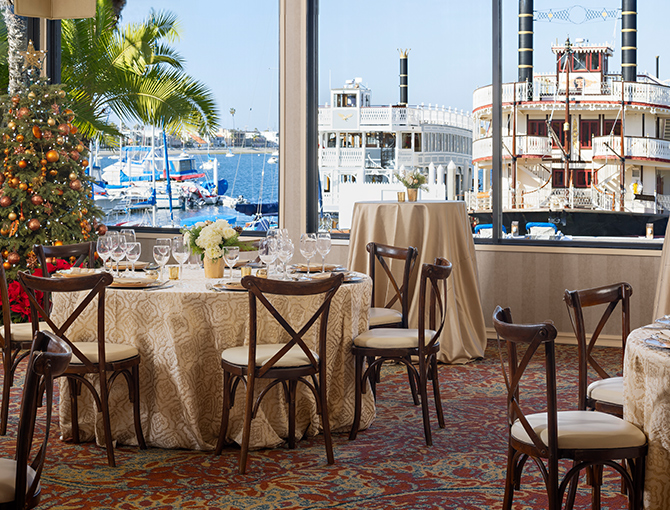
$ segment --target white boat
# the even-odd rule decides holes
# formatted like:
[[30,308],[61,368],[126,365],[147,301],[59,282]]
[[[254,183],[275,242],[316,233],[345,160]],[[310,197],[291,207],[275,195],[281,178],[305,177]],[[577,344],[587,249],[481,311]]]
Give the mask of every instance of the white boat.
[[[464,199],[463,193],[472,179],[471,149],[472,145],[472,120],[469,114],[433,105],[407,106],[407,88],[401,86],[401,99],[398,105],[371,106],[371,90],[363,86],[360,77],[347,82],[343,88],[331,89],[330,103],[319,108],[318,122],[319,138],[319,162],[322,215],[328,214],[337,221],[340,229],[350,228],[354,202],[365,200],[397,200],[397,193],[405,189],[393,174],[419,170],[427,176],[429,190],[421,193],[421,200]],[[402,52],[401,67],[406,66],[407,52]]]
[[[624,25],[634,28],[622,31],[623,61],[627,63],[617,75],[610,64],[615,48],[610,44],[591,44],[583,39],[553,45],[545,60],[544,73],[534,72],[532,40],[520,37],[518,83],[504,83],[502,87],[503,146],[502,207],[509,219],[555,223],[564,233],[580,235],[644,235],[646,223],[655,221],[670,210],[670,195],[664,181],[670,182],[670,87],[656,77],[636,72],[637,52],[635,42],[628,39],[634,32],[636,11],[623,9]],[[492,203],[491,171],[493,158],[492,128],[492,85],[476,89],[473,96],[474,127],[473,160],[476,166],[474,192],[466,194],[469,208],[474,214],[490,214]],[[519,34],[533,34],[533,14],[519,12]]]
[[277,157],[271,156],[267,161],[267,163],[272,164],[277,164],[278,160]]

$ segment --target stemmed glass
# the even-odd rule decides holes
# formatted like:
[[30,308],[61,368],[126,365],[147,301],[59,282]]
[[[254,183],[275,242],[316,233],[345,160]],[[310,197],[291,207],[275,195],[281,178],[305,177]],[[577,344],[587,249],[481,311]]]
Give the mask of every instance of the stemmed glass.
[[[126,244],[127,246],[128,244],[136,242],[136,238],[135,231],[132,229],[121,229],[120,231],[120,235],[125,238]],[[126,272],[130,271],[126,264],[126,269],[125,267]],[[130,261],[130,259],[128,256],[128,260]],[[133,267],[134,269],[134,265],[133,263]],[[127,253],[126,256],[127,258]]]
[[190,248],[188,244],[184,240],[184,236],[175,236],[172,240],[172,255],[179,264],[179,270],[180,278],[183,278],[183,265],[188,259],[190,255]]
[[239,258],[239,247],[230,246],[224,248],[224,257],[226,264],[230,269],[230,279],[232,282],[233,276],[233,268],[235,264]]
[[135,269],[135,263],[139,258],[141,254],[141,243],[137,242],[131,242],[126,244],[126,256],[131,263],[132,267],[132,272],[134,275]]
[[281,230],[274,226],[269,229],[266,233],[266,239],[274,240],[274,250],[275,254],[273,259],[268,265],[268,277],[271,272],[271,268],[277,258],[276,254],[276,250],[278,246],[280,238],[282,234]]
[[158,245],[158,241],[162,239],[158,239],[157,242],[153,248],[153,256],[155,261],[160,267],[160,276],[162,280],[162,276],[163,278],[164,267],[168,260],[170,256],[170,244],[163,243]]
[[100,236],[97,241],[96,246],[96,250],[100,258],[103,262],[103,268],[106,272],[106,261],[110,258],[111,254],[111,244],[109,236]]
[[283,266],[283,279],[286,280],[288,279],[287,270],[286,266],[293,256],[294,252],[294,247],[293,243],[291,239],[287,237],[283,237],[280,239],[280,243],[278,251],[278,259],[282,262]]
[[317,241],[315,233],[302,233],[300,240],[300,251],[303,257],[307,258],[307,277],[309,277],[310,271],[310,262],[316,253],[317,247]]
[[260,242],[259,249],[259,256],[261,260],[268,268],[268,274],[269,276],[270,266],[276,259],[277,257],[277,239],[273,237],[267,238]]
[[111,256],[112,260],[116,262],[116,276],[119,277],[120,276],[119,267],[119,261],[125,257],[126,253],[126,238],[120,234],[112,234],[113,239],[112,244]]
[[322,273],[325,272],[325,259],[326,255],[330,252],[331,248],[331,237],[329,232],[319,232],[317,235],[317,250],[322,257]]

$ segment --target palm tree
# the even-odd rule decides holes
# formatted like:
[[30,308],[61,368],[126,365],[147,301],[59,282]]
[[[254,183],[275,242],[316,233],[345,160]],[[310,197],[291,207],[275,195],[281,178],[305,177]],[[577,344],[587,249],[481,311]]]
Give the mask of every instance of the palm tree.
[[118,26],[115,12],[110,0],[98,0],[95,19],[62,20],[62,81],[72,100],[82,136],[92,137],[98,133],[116,134],[116,129],[108,121],[110,112],[123,119],[163,128],[172,135],[186,130],[208,135],[217,130],[218,112],[211,91],[203,84],[184,73],[182,57],[168,44],[179,36],[177,18],[173,13],[151,11],[145,22]]

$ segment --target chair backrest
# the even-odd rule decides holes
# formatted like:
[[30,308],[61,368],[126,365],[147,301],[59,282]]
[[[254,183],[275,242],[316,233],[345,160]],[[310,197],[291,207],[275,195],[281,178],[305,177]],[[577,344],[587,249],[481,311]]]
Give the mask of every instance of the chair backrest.
[[69,259],[75,256],[76,260],[74,264],[76,266],[86,263],[86,267],[92,268],[95,267],[95,243],[91,242],[78,243],[58,246],[42,245],[35,245],[33,249],[40,263],[43,272],[43,276],[47,277],[52,276],[48,270],[46,258],[50,258]]
[[[583,290],[565,291],[564,298],[578,346],[579,409],[586,409],[586,395],[588,383],[588,369],[590,365],[602,379],[611,377],[593,356],[593,350],[598,339],[605,326],[619,303],[621,303],[621,324],[622,358],[625,350],[626,340],[630,332],[630,298],[632,294],[632,288],[628,283],[622,282],[616,284]],[[584,308],[594,307],[597,306],[605,307],[589,339],[587,339],[587,328],[584,316]]]
[[[452,264],[445,258],[436,258],[434,264],[423,264],[420,278],[419,297],[419,318],[418,322],[419,336],[419,353],[438,342],[445,323],[447,311],[447,280],[452,270]],[[437,332],[426,345],[424,334],[426,328]],[[427,292],[430,292],[428,307],[426,303]],[[426,326],[426,318],[428,314],[428,323]]]
[[[105,361],[105,288],[113,282],[112,275],[105,272],[79,276],[71,278],[54,278],[35,276],[25,272],[19,272],[19,282],[28,295],[31,308],[31,320],[33,324],[33,328],[37,328],[39,319],[43,319],[52,331],[69,345],[74,355],[92,372],[98,371],[95,366],[72,342],[67,336],[67,330],[75,321],[93,300],[97,297],[97,334],[99,367],[104,367]],[[69,292],[80,292],[89,291],[62,325],[58,326],[51,320],[48,313],[36,297],[36,292],[52,293]]]
[[[554,344],[557,332],[552,322],[526,325],[513,325],[510,309],[497,306],[493,315],[493,324],[498,337],[500,357],[507,391],[506,402],[508,421],[510,428],[518,418],[529,438],[542,455],[557,459],[557,408],[556,385],[556,366]],[[545,444],[529,423],[522,408],[520,398],[520,384],[530,363],[542,345],[544,345],[544,365],[546,372],[546,385],[548,440]],[[506,343],[507,351],[507,357],[506,362],[502,354],[501,340]],[[521,346],[523,356],[519,359],[517,346]]]
[[[403,318],[401,328],[408,328],[409,296],[409,283],[416,261],[418,254],[418,250],[413,247],[404,248],[381,244],[375,242],[371,242],[366,245],[366,249],[369,254],[369,266],[370,276],[373,281],[372,297],[371,306],[375,308],[375,296],[378,283],[376,272],[377,261],[379,262],[389,280],[394,292],[389,301],[382,307],[387,308],[391,308],[396,302],[400,303]],[[389,266],[387,259],[405,260],[402,273],[402,283],[399,285]]]
[[[344,279],[343,273],[322,280],[306,282],[280,281],[250,276],[245,276],[240,283],[249,291],[250,321],[249,366],[254,367],[256,356],[256,347],[258,338],[257,325],[257,302],[261,303],[289,335],[290,339],[281,349],[256,372],[256,377],[261,377],[277,363],[293,346],[298,346],[307,357],[314,368],[314,372],[325,370],[326,339],[328,318],[331,301]],[[272,295],[293,296],[315,296],[320,294],[324,295],[321,304],[311,317],[296,329],[286,319],[275,307],[267,297]],[[305,343],[304,336],[319,319],[318,339],[317,343],[319,359],[315,359],[309,346]]]
[[[67,369],[71,358],[72,352],[68,345],[55,335],[48,332],[38,332],[34,340],[26,373],[23,391],[18,429],[16,457],[15,498],[13,508],[32,508],[39,500],[40,495],[38,491],[42,469],[44,465],[50,429],[53,397],[53,380]],[[41,446],[32,461],[30,459],[37,413],[37,409],[41,403],[43,389],[47,392],[46,411],[46,422],[44,428],[44,435]],[[28,477],[27,468],[28,464],[34,471],[34,476]]]
[[[9,302],[9,289],[4,268],[4,260],[1,254],[0,257],[0,296],[2,307],[2,314],[3,326],[0,331],[2,332],[0,341],[2,342],[1,348],[4,349],[10,346],[11,342],[11,312]],[[3,355],[9,355],[7,352]]]

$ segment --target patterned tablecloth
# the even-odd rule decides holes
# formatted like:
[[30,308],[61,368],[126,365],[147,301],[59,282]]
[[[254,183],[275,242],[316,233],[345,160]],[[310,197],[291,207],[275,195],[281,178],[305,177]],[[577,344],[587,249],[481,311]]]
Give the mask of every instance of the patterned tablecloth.
[[649,445],[646,464],[644,504],[646,510],[667,510],[670,500],[670,350],[649,345],[645,341],[659,330],[640,328],[633,331],[627,339],[624,361],[624,418],[638,426],[646,433]]
[[[244,292],[215,292],[204,288],[207,282],[201,269],[185,270],[183,280],[176,281],[173,287],[153,291],[108,289],[106,295],[106,341],[114,343],[127,343],[137,347],[142,357],[140,367],[142,427],[147,444],[154,447],[213,450],[218,436],[222,403],[222,372],[219,355],[225,348],[242,345],[247,341],[249,331],[248,294]],[[327,363],[328,399],[331,427],[334,432],[348,431],[353,421],[354,407],[354,361],[350,351],[353,338],[367,329],[372,283],[365,275],[362,282],[343,284],[333,299],[329,318]],[[252,426],[251,448],[272,447],[282,443],[288,432],[287,410],[278,386],[265,399]],[[132,416],[132,406],[128,403],[126,383],[120,379],[115,384],[110,401],[113,438],[122,444],[136,444]],[[300,385],[296,424],[296,436],[319,434],[320,423],[310,391]],[[101,419],[84,389],[79,410],[79,419],[82,440],[92,440],[94,428],[97,444],[104,444]],[[315,299],[307,297],[276,298],[272,301],[283,314],[290,313],[290,321],[302,323],[316,310]],[[241,388],[237,391],[236,404],[231,412],[228,430],[229,440],[241,443],[245,392]],[[74,341],[94,341],[96,328],[95,314],[87,313],[70,328],[69,338]],[[62,323],[81,297],[77,294],[54,295],[53,319],[56,324]],[[259,336],[275,339],[280,327],[267,311],[259,309]],[[71,438],[70,399],[60,398],[60,421],[62,437]],[[374,419],[375,409],[372,393],[364,395],[361,426],[367,428]],[[316,338],[313,326],[310,338],[314,348]],[[61,381],[61,395],[65,395],[66,383]]]

